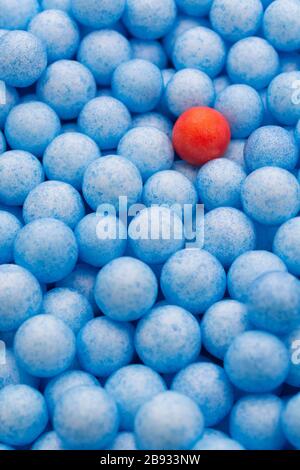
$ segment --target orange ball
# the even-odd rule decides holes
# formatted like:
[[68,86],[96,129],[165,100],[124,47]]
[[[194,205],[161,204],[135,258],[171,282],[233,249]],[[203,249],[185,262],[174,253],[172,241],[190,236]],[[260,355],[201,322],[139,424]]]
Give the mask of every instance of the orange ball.
[[182,159],[194,165],[201,165],[213,159],[223,156],[230,142],[231,136],[230,127],[228,122],[223,115],[214,109],[207,107],[194,107],[184,112],[178,119],[175,124],[173,131],[173,144],[176,152]]

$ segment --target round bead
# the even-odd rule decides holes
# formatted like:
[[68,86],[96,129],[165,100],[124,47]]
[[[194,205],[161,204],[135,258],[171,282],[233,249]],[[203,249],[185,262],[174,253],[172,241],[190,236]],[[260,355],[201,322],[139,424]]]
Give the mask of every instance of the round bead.
[[267,103],[270,111],[277,121],[285,125],[295,126],[300,118],[300,99],[299,95],[300,71],[293,71],[280,74],[275,77],[269,85],[267,97]]
[[205,19],[193,18],[189,16],[181,15],[177,15],[176,19],[172,27],[168,33],[162,39],[162,43],[165,50],[169,58],[171,58],[175,42],[179,36],[188,30],[198,26],[207,26],[207,23]]
[[137,446],[135,441],[135,437],[133,433],[125,432],[121,432],[117,434],[117,436],[113,442],[110,447],[110,450],[117,450],[121,451],[128,450],[137,450]]
[[34,443],[31,449],[31,450],[36,451],[59,451],[66,450],[61,440],[58,436],[56,432],[52,431],[49,431],[49,432],[42,434]]
[[0,0],[0,28],[8,30],[26,30],[29,22],[33,17],[39,13],[40,8],[38,0]]
[[22,226],[21,222],[12,214],[6,211],[0,210],[0,265],[2,264],[9,263],[13,261],[13,247],[16,236]]
[[283,429],[284,433],[288,440],[296,449],[300,449],[300,442],[299,421],[300,399],[300,393],[298,393],[289,400],[283,412],[282,417],[282,421]]
[[297,51],[300,47],[300,40],[299,36],[300,22],[300,6],[298,1],[294,0],[276,0],[270,5],[265,12],[263,20],[263,32],[268,41],[275,46],[277,50],[286,51]]
[[125,4],[125,0],[114,0],[112,3],[111,0],[101,0],[101,3],[97,0],[71,0],[71,12],[72,14],[78,22],[93,29],[99,29],[106,28],[112,25],[120,19],[124,11]]

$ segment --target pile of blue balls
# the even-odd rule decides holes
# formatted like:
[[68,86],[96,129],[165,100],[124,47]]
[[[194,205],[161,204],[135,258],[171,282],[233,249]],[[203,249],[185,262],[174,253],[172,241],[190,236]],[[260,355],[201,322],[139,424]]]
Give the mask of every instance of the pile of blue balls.
[[[300,449],[300,0],[0,0],[0,450],[244,450]],[[187,109],[204,106],[217,109],[230,124],[232,140],[224,156],[197,168],[178,158],[173,149],[172,134],[174,123]],[[203,238],[187,239],[181,208],[192,207],[192,226],[197,217],[199,204],[204,204]],[[121,218],[120,199],[125,198],[133,213]]]

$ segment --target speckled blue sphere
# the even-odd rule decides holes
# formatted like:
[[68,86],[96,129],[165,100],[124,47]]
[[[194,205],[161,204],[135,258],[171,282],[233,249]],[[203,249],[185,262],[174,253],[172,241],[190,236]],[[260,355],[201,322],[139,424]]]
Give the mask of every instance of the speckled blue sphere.
[[286,380],[286,383],[294,387],[300,388],[300,366],[299,368],[300,360],[300,329],[299,325],[283,338],[283,340],[288,350],[290,358],[290,364],[289,373]]
[[83,195],[90,207],[96,211],[101,204],[112,204],[118,212],[119,208],[119,197],[127,197],[127,202],[129,206],[136,203],[140,200],[142,192],[142,181],[140,173],[135,165],[129,159],[116,155],[108,155],[91,163],[86,170],[83,179]]
[[136,417],[135,424],[135,435],[139,449],[150,450],[184,450],[191,449],[195,443],[203,435],[204,421],[202,412],[195,402],[188,397],[173,391],[167,391],[158,395],[141,407]]
[[17,104],[19,100],[19,96],[17,90],[14,88],[7,85],[5,85],[4,94],[4,100],[0,100],[0,129],[4,129],[5,122],[8,115],[12,108]]
[[256,235],[255,228],[250,218],[242,212],[234,208],[228,207],[221,207],[211,211],[205,215],[204,222],[205,226],[204,237],[204,248],[218,259],[224,267],[229,267],[238,256],[247,251],[255,249],[256,243]]
[[265,39],[257,37],[249,37],[239,41],[230,49],[227,60],[227,70],[230,80],[234,83],[242,83],[250,86],[258,90],[265,88],[277,74],[279,70],[279,57],[276,51]]
[[53,378],[49,381],[46,387],[44,392],[44,396],[46,401],[50,416],[53,416],[54,411],[57,404],[66,392],[75,387],[86,386],[98,386],[99,384],[98,380],[95,377],[88,373],[80,370],[73,370],[64,372]]
[[181,15],[177,15],[176,19],[172,27],[168,33],[162,39],[162,43],[165,50],[169,58],[171,58],[175,42],[179,36],[188,30],[198,26],[207,26],[204,19],[201,19],[189,16]]
[[300,249],[299,245],[300,227],[300,218],[296,217],[291,219],[286,222],[280,227],[276,233],[273,244],[273,250],[275,254],[281,258],[288,268],[289,272],[297,276],[300,276]]
[[133,433],[125,432],[121,432],[117,434],[117,436],[111,445],[109,450],[117,450],[121,451],[128,450],[137,450],[137,446],[135,441],[135,437]]
[[152,308],[156,300],[158,289],[156,277],[150,268],[144,263],[134,258],[126,257],[122,257],[112,261],[103,268],[99,273],[96,281],[94,293],[96,302],[100,310],[106,315],[114,320],[121,321],[132,321],[140,318]]
[[133,59],[140,59],[148,61],[154,64],[160,69],[166,68],[168,60],[165,52],[162,46],[159,41],[153,41],[137,39],[131,39],[130,43],[132,50],[132,55]]
[[66,370],[71,364],[75,355],[75,337],[71,329],[61,320],[53,315],[44,314],[37,315],[25,321],[18,330],[15,336],[14,345],[14,350],[17,360],[23,369],[30,374],[37,377],[52,377]]
[[135,336],[135,348],[141,360],[148,366],[160,373],[174,373],[197,359],[200,353],[201,347],[201,334],[200,327],[196,319],[188,311],[173,305],[164,305],[153,309],[144,317],[139,321]]
[[110,85],[113,72],[121,63],[128,61],[132,58],[132,51],[130,43],[125,37],[115,30],[101,30],[99,31],[95,31],[83,38],[78,53],[78,60],[84,65],[89,68],[93,74],[96,81],[99,85]]
[[135,115],[132,121],[132,127],[153,127],[163,132],[170,138],[172,137],[173,124],[171,120],[166,116],[160,113],[154,112],[148,112],[150,113],[139,114]]
[[75,290],[64,288],[55,288],[46,293],[43,300],[42,311],[41,313],[54,316],[62,320],[72,329],[75,334],[90,320],[93,318],[93,310],[88,300],[81,294]]
[[300,47],[300,40],[299,36],[300,24],[300,6],[298,0],[276,0],[269,6],[265,12],[263,22],[263,31],[266,38],[277,50],[286,51],[297,51]]
[[95,0],[71,0],[71,12],[72,14],[78,22],[93,29],[99,29],[106,28],[112,25],[120,19],[123,13],[125,5],[125,0],[114,0],[112,3],[111,0]]
[[0,0],[0,28],[11,30],[26,30],[28,24],[31,19],[32,18],[39,13],[40,8],[38,0]]
[[1,58],[0,69],[0,80],[4,80],[7,85],[15,87],[28,87],[37,81],[44,71],[47,65],[47,55],[45,47],[39,38],[28,32],[15,30],[3,35],[0,39],[0,54]]
[[56,181],[47,181],[35,187],[28,195],[23,206],[23,216],[25,223],[28,223],[41,218],[52,218],[60,220],[72,228],[81,220],[85,213],[85,209],[80,195],[72,186],[67,183]]
[[148,61],[140,59],[134,59],[129,61],[121,63],[116,69],[113,74],[111,83],[113,94],[116,98],[124,103],[130,111],[138,113],[144,113],[153,110],[157,105],[161,97],[163,89],[163,84],[162,75],[158,67],[152,63]]
[[165,95],[166,103],[169,110],[176,117],[180,116],[183,112],[192,107],[197,106],[210,106],[214,103],[215,95],[214,87],[211,79],[207,74],[196,69],[187,68],[177,72],[169,82],[166,88]]
[[159,130],[152,127],[137,127],[127,132],[121,140],[118,146],[118,154],[128,159],[138,167],[144,181],[155,173],[159,171],[171,169],[174,159],[174,152],[171,141],[166,134]]
[[258,129],[251,134],[246,144],[244,154],[247,167],[250,172],[265,166],[274,166],[283,168],[288,170],[292,170],[296,167],[299,157],[299,152],[293,135],[285,129],[279,126],[266,126]]
[[280,258],[272,253],[264,250],[258,250],[256,251],[248,251],[239,256],[233,263],[230,268],[228,274],[228,289],[229,293],[232,298],[242,302],[246,302],[251,284],[259,277],[266,273],[275,271],[282,272],[286,272],[287,268]]
[[286,380],[289,369],[289,357],[288,352],[282,341],[269,333],[261,331],[247,331],[236,337],[229,347],[225,356],[224,364],[225,370],[231,382],[237,387],[245,392],[254,393],[264,393],[272,391],[280,385]]
[[16,263],[26,268],[30,271],[37,277],[39,281],[47,283],[56,282],[62,279],[71,273],[76,263],[78,255],[78,250],[75,237],[71,229],[65,224],[59,220],[50,218],[42,218],[31,222],[21,229],[15,240],[14,251],[14,258]]
[[0,265],[2,264],[9,263],[13,261],[13,247],[16,236],[22,226],[21,222],[12,214],[6,211],[0,210]]
[[154,206],[149,208],[144,209],[137,215],[133,219],[130,223],[128,229],[129,241],[129,245],[132,249],[135,255],[143,261],[150,264],[160,264],[164,262],[173,254],[177,251],[183,248],[185,241],[183,231],[183,225],[181,219],[176,213],[167,207]]
[[300,98],[299,94],[300,84],[300,71],[293,71],[280,74],[275,77],[269,85],[267,99],[269,109],[273,116],[282,124],[292,126],[296,125],[300,117]]
[[182,307],[195,314],[202,313],[214,303],[222,299],[226,286],[226,276],[223,267],[216,258],[206,251],[195,248],[191,249],[184,249],[174,254],[166,263],[163,268],[160,281],[162,290],[168,302]]
[[72,119],[77,118],[84,105],[94,98],[96,94],[96,85],[94,77],[88,68],[78,62],[70,60],[59,60],[49,66],[38,82],[37,87],[37,93],[39,98],[53,108],[57,113],[61,119]]
[[263,8],[260,0],[247,0],[247,2],[242,2],[239,0],[214,0],[210,12],[210,19],[212,28],[226,40],[232,42],[238,41],[248,36],[254,35],[260,27],[263,16]]
[[2,264],[0,267],[0,301],[0,331],[6,331],[13,330],[19,327],[26,319],[39,313],[42,305],[42,293],[40,285],[32,274],[22,267],[11,264]]
[[203,344],[206,350],[215,357],[219,359],[223,359],[229,347],[235,338],[240,334],[250,329],[250,323],[247,309],[245,305],[237,301],[229,299],[225,299],[214,304],[208,309],[204,315],[201,325],[202,336]]
[[249,311],[249,317],[252,324],[257,328],[268,331],[275,334],[280,335],[287,333],[300,324],[300,283],[298,279],[290,274],[285,272],[269,272],[257,278],[250,287],[247,298],[247,302]]
[[206,427],[215,425],[222,421],[227,416],[231,409],[233,404],[233,389],[223,369],[217,365],[207,362],[199,362],[188,366],[180,371],[174,378],[171,389],[177,392],[189,397],[195,401],[202,411]]
[[241,208],[241,199],[240,197],[242,185],[247,175],[241,166],[237,163],[226,158],[222,158],[208,162],[200,169],[197,177],[196,186],[200,200],[208,211],[220,207],[226,207]]
[[157,39],[167,34],[175,21],[177,10],[174,0],[152,0],[151,3],[138,0],[127,0],[123,17],[124,24],[131,34],[135,37],[142,39],[150,40]]
[[71,184],[75,189],[80,190],[82,186],[83,175],[88,165],[93,161],[100,157],[101,153],[96,143],[89,136],[76,132],[67,132],[56,137],[48,146],[45,151],[43,159],[43,166],[48,179],[62,181]]
[[176,0],[176,3],[180,10],[186,14],[192,16],[198,17],[206,16],[209,12],[210,9],[213,2],[213,0]]
[[203,437],[194,445],[193,450],[207,450],[214,451],[218,450],[233,451],[237,451],[244,450],[244,448],[241,444],[234,440],[229,438],[229,436],[222,432],[212,429],[206,429],[204,432]]
[[60,132],[61,128],[60,121],[56,113],[47,104],[36,101],[31,102],[23,103],[16,106],[11,110],[7,118],[5,126],[5,135],[9,144],[12,149],[27,151],[40,158],[48,145]]
[[296,178],[288,171],[280,168],[267,166],[256,170],[247,177],[243,185],[241,194],[244,211],[253,219],[258,222],[265,225],[279,225],[298,214],[300,207],[300,187]]
[[71,449],[86,450],[97,450],[107,447],[116,436],[119,424],[119,420],[117,407],[113,399],[104,390],[99,387],[91,386],[78,386],[66,391],[55,407],[53,421],[53,426],[64,446]]
[[94,99],[88,102],[80,113],[78,121],[79,129],[85,134],[94,139],[101,149],[115,149],[118,145],[119,141],[131,126],[131,117],[129,112],[125,105],[121,101],[109,96],[103,96]]
[[0,364],[0,389],[1,389],[9,385],[25,384],[34,388],[37,388],[39,384],[39,379],[30,375],[20,367],[16,360],[14,353],[11,349],[6,349],[5,354],[5,364]]
[[243,445],[247,450],[279,450],[283,448],[285,443],[285,439],[282,428],[281,421],[281,416],[283,408],[282,400],[277,396],[269,394],[253,395],[242,397],[235,405],[231,413],[230,420],[230,432],[231,436]]
[[64,11],[68,13],[71,13],[71,1],[73,0],[40,0],[41,6],[43,10],[52,9],[58,9]]
[[1,442],[11,445],[23,446],[32,443],[40,434],[44,429],[48,421],[48,416],[46,404],[44,399],[40,392],[26,385],[10,385],[0,390],[0,436]]
[[284,410],[283,409],[282,419],[283,431],[288,440],[296,449],[300,449],[300,439],[299,424],[300,412],[299,414],[300,406],[300,393],[298,393],[289,400]]
[[224,66],[226,58],[226,48],[224,43],[220,36],[212,30],[201,26],[190,29],[178,37],[174,45],[172,56],[172,59],[176,69],[178,70],[186,68],[195,68],[200,70],[213,78],[220,74]]
[[57,451],[68,450],[66,449],[65,449],[61,440],[58,436],[56,432],[52,431],[50,431],[43,434],[36,440],[31,448],[31,450],[36,451]]
[[240,84],[229,86],[217,95],[215,103],[215,108],[225,116],[230,125],[232,137],[236,139],[242,139],[247,137],[256,129],[261,126],[263,120],[264,112],[263,102],[255,89],[246,85]]
[[116,401],[120,417],[120,425],[121,429],[132,431],[134,428],[134,422],[137,412],[145,403],[149,401],[155,396],[164,391],[166,387],[164,382],[160,375],[151,369],[143,365],[137,364],[133,364],[120,369],[110,376],[105,385],[105,388],[108,394]]
[[105,377],[110,375],[117,370],[131,362],[134,354],[133,337],[134,330],[131,324],[123,322],[122,323],[114,321],[106,317],[98,317],[88,322],[79,333],[77,339],[77,352],[80,363],[83,369],[96,376]]

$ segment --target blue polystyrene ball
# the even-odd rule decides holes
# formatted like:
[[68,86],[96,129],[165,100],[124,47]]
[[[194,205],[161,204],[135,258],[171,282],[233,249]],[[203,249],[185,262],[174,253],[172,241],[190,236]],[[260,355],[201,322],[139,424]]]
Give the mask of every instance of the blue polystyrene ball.
[[300,31],[300,5],[298,0],[276,0],[269,6],[265,12],[263,20],[263,31],[266,38],[277,50],[286,51],[295,51],[299,50],[300,46],[299,29]]
[[184,12],[185,14],[197,17],[200,16],[200,17],[205,16],[209,13],[213,0],[176,0],[176,3],[180,10]]
[[218,450],[233,451],[237,451],[244,450],[244,447],[240,443],[235,440],[231,439],[228,435],[220,431],[212,429],[206,429],[201,439],[197,441],[192,450],[207,450],[214,451]]
[[157,204],[167,206],[172,208],[181,216],[183,213],[184,208],[191,208],[193,211],[198,201],[197,191],[191,181],[182,174],[174,170],[166,170],[155,173],[147,180],[144,186],[142,199],[144,204],[148,207]]
[[182,307],[195,314],[202,313],[214,303],[222,299],[226,286],[226,275],[222,266],[216,258],[206,251],[195,248],[191,249],[184,249],[174,254],[165,264],[163,268],[160,281],[162,290],[168,302]]
[[140,320],[137,326],[135,337],[135,346],[137,353],[144,364],[161,373],[174,373],[197,359],[200,353],[201,347],[201,333],[199,324],[193,315],[183,308],[172,305],[163,305],[152,309],[149,313]]
[[82,182],[84,173],[89,164],[101,156],[100,150],[95,142],[89,136],[76,132],[67,132],[56,137],[48,146],[45,151],[43,159],[43,166],[48,179],[62,181],[71,185],[79,191],[82,187]]
[[139,114],[135,115],[132,121],[132,127],[153,127],[163,132],[170,138],[172,137],[173,124],[171,120],[166,116],[160,113],[156,112],[147,112],[149,113]]
[[6,141],[4,136],[2,132],[1,131],[0,129],[0,155],[6,151],[7,147]]
[[122,256],[125,251],[127,243],[127,230],[123,222],[114,215],[109,215],[104,217],[96,213],[92,213],[81,219],[75,229],[75,234],[79,251],[79,259],[95,267],[101,267],[114,259]]
[[300,186],[293,174],[281,168],[267,166],[256,170],[247,177],[243,185],[241,194],[243,206],[245,213],[253,219],[258,222],[265,225],[276,225],[284,223],[289,219],[296,216],[300,208]]
[[0,265],[0,306],[0,331],[7,331],[16,329],[27,319],[32,316],[36,315],[40,312],[42,303],[42,291],[40,286],[35,277],[28,271],[20,266],[18,266],[11,264]]
[[106,28],[112,25],[120,19],[123,13],[125,5],[125,0],[114,0],[112,3],[111,0],[90,0],[71,0],[71,12],[72,14],[78,22],[93,29],[99,29]]
[[144,263],[134,258],[126,257],[122,257],[112,261],[103,268],[98,274],[95,286],[94,293],[96,302],[100,310],[111,319],[119,321],[130,321],[137,320],[145,314],[152,308],[156,300],[158,291],[157,280],[155,275],[151,269]]
[[77,338],[77,354],[81,365],[83,369],[96,376],[105,377],[110,375],[120,368],[130,363],[132,360],[134,352],[133,338],[134,328],[130,323],[118,322],[106,317],[100,317],[89,321],[80,331]]
[[230,432],[231,436],[249,450],[279,450],[283,448],[285,443],[285,439],[282,428],[281,421],[281,416],[283,408],[282,400],[277,396],[269,394],[251,395],[241,398],[235,405],[231,413],[230,420]]
[[300,218],[296,217],[289,220],[279,227],[278,231],[276,233],[273,244],[273,250],[275,254],[281,258],[288,268],[289,272],[297,276],[300,276],[300,248],[299,244],[300,230]]
[[284,168],[288,170],[292,170],[296,167],[299,157],[299,152],[293,135],[285,129],[279,126],[265,126],[254,131],[249,137],[245,147],[244,155],[246,164],[249,171],[253,171],[264,166],[274,166]]
[[30,271],[42,282],[49,283],[58,281],[70,274],[75,266],[78,255],[78,249],[75,236],[70,228],[65,224],[59,220],[50,218],[43,218],[32,221],[21,229],[15,240],[14,251],[14,258],[16,263],[26,268]]
[[300,392],[291,398],[286,405],[282,415],[282,424],[284,433],[289,442],[297,449],[300,449],[300,435],[299,426],[300,412],[299,414],[300,408]]
[[61,126],[60,121],[55,111],[46,104],[38,101],[23,103],[16,106],[11,110],[7,118],[5,126],[5,135],[9,144],[12,149],[27,151],[38,157],[41,157],[47,146],[60,132]]
[[39,380],[37,378],[30,375],[20,367],[16,360],[14,353],[11,349],[6,349],[5,354],[5,364],[0,363],[0,389],[1,389],[9,385],[13,385],[22,384],[28,385],[34,388],[37,388],[39,384]]
[[99,85],[110,85],[114,70],[122,63],[128,61],[132,58],[132,51],[130,43],[125,37],[115,30],[101,30],[99,31],[95,31],[84,37],[80,45],[77,58],[79,62],[88,67],[93,74],[96,81]]
[[195,402],[188,397],[173,391],[167,391],[158,395],[141,407],[135,419],[135,436],[139,449],[148,450],[186,450],[191,449],[196,442],[203,435],[204,421],[202,412]]
[[6,211],[0,210],[0,265],[2,264],[9,263],[13,261],[13,247],[16,236],[22,226],[21,222],[12,214]]
[[119,210],[120,197],[127,197],[127,202],[129,206],[140,201],[142,190],[142,179],[137,167],[130,160],[117,155],[108,155],[91,163],[87,168],[84,174],[83,183],[83,195],[90,207],[96,211],[101,204],[107,205],[111,205],[117,210]]
[[242,139],[247,137],[256,129],[262,125],[264,109],[261,98],[254,88],[248,86],[248,85],[239,84],[229,86],[217,95],[215,103],[215,108],[228,120],[231,129],[232,137],[236,139]]
[[84,105],[94,98],[96,94],[96,84],[93,76],[89,69],[80,63],[73,60],[58,60],[49,66],[39,80],[37,86],[37,94],[39,98],[54,109],[60,118],[65,120],[77,118]]
[[[3,98],[4,99],[0,98],[0,129],[4,129],[5,122],[8,115],[12,108],[17,104],[19,100],[19,96],[17,91],[14,87],[10,87],[2,82],[1,84],[0,82],[1,91],[4,95],[3,94]],[[4,86],[4,89],[2,89],[2,86]]]
[[150,40],[157,39],[167,34],[175,21],[177,10],[174,0],[152,0],[151,3],[138,0],[127,0],[125,7],[123,18],[122,18],[125,25],[129,32],[135,37],[142,39]]
[[42,314],[33,317],[25,321],[16,332],[14,343],[14,350],[17,360],[23,369],[30,374],[37,377],[52,377],[66,370],[71,364],[74,358],[76,350],[75,345],[75,337],[71,329],[60,318],[47,314]]
[[246,302],[251,284],[259,277],[266,273],[274,271],[284,272],[288,271],[286,267],[279,257],[268,251],[262,250],[258,250],[256,251],[249,251],[242,254],[234,261],[229,270],[228,275],[228,290],[231,297],[232,298],[242,302]]
[[133,364],[120,369],[110,376],[105,385],[106,392],[116,401],[120,417],[120,428],[126,430],[133,431],[135,418],[138,411],[145,403],[149,401],[155,396],[164,391],[166,387],[164,382],[160,375],[153,370],[143,365],[137,364]]
[[286,383],[294,387],[300,388],[300,366],[299,368],[300,362],[300,329],[299,325],[283,338],[283,340],[288,350],[290,358],[290,364],[289,373],[286,380]]
[[229,267],[238,256],[247,251],[255,249],[256,245],[256,235],[255,228],[250,218],[242,212],[234,208],[228,207],[219,207],[206,214],[204,220],[205,227],[204,238],[204,249],[211,253],[222,263],[224,267]]
[[173,51],[174,45],[178,37],[182,34],[188,30],[198,26],[205,26],[205,20],[193,17],[182,15],[178,15],[170,31],[163,37],[162,42],[164,49],[169,57],[171,57]]
[[229,413],[233,404],[233,388],[228,379],[224,371],[220,366],[207,362],[200,362],[190,365],[178,372],[172,383],[171,389],[191,398],[198,404],[203,414],[205,425],[207,427],[215,425],[222,421]]
[[199,167],[195,166],[192,165],[183,160],[175,160],[173,164],[172,169],[180,173],[188,179],[189,179],[191,183],[195,185],[196,183]]
[[31,448],[31,450],[36,451],[59,451],[66,450],[61,440],[55,431],[50,431],[43,434],[36,440]]
[[228,53],[227,64],[227,70],[230,80],[234,83],[242,83],[250,86],[258,90],[265,88],[277,74],[279,70],[279,57],[275,49],[264,39],[257,37],[250,37],[241,40],[234,44]]
[[40,392],[26,385],[10,385],[0,390],[0,441],[6,444],[21,446],[32,443],[41,433],[46,427],[48,420],[48,416],[46,404],[44,399]]
[[245,392],[254,393],[264,393],[272,391],[280,385],[286,380],[289,369],[289,356],[286,348],[282,341],[269,333],[261,331],[246,331],[236,337],[229,347],[225,356],[224,363],[225,370],[231,382],[237,387]]
[[117,407],[113,399],[102,388],[93,386],[78,386],[66,391],[58,402],[54,410],[53,425],[54,429],[62,441],[64,446],[71,449],[88,450],[97,450],[107,447],[116,436],[118,430],[119,422]]
[[237,301],[229,299],[225,299],[214,304],[208,309],[204,315],[201,325],[202,336],[203,344],[206,350],[215,357],[219,359],[223,359],[229,347],[235,338],[240,334],[250,329],[250,324],[247,307],[243,304]]
[[153,110],[158,104],[162,94],[163,86],[162,74],[158,67],[152,63],[148,61],[140,59],[134,59],[122,63],[116,68],[113,74],[111,84],[114,97],[124,103],[131,112],[144,113]]
[[242,184],[247,175],[241,166],[237,163],[226,158],[222,158],[208,162],[200,169],[197,177],[196,186],[200,200],[208,211],[220,207],[227,207],[241,208],[241,200],[240,196]]
[[173,254],[177,251],[183,248],[185,241],[183,231],[183,226],[181,218],[173,211],[167,207],[154,206],[144,209],[136,215],[130,223],[128,228],[129,244],[136,257],[147,263],[156,265],[164,262]]
[[172,55],[172,60],[177,70],[188,68],[195,68],[200,70],[213,78],[220,74],[224,66],[226,58],[226,48],[224,43],[220,36],[211,29],[204,27],[195,27],[180,35],[175,42]]
[[148,61],[154,64],[160,69],[166,68],[168,60],[164,49],[159,41],[153,41],[137,39],[131,39],[130,43],[132,50],[132,55],[133,59],[140,59]]
[[44,392],[44,396],[46,401],[50,416],[53,416],[54,411],[57,404],[66,392],[75,387],[84,386],[98,386],[99,384],[98,380],[95,377],[88,373],[80,370],[71,370],[58,375],[53,378],[48,382]]
[[118,154],[128,159],[137,166],[144,180],[146,180],[156,172],[170,169],[174,160],[174,152],[171,141],[166,134],[159,130],[152,127],[137,127],[128,131],[121,140],[118,146]]
[[220,34],[225,40],[232,42],[238,41],[246,37],[254,35],[260,27],[263,16],[263,8],[260,0],[247,0],[247,2],[242,2],[239,0],[214,0],[209,14],[211,23],[214,30]]
[[39,13],[40,8],[38,0],[0,0],[0,28],[11,30],[25,30],[28,24],[33,17]]
[[89,101],[82,110],[79,116],[78,123],[80,131],[92,138],[99,145],[101,149],[115,149],[123,135],[128,131],[131,126],[131,117],[129,112],[125,105],[121,101],[109,96],[102,96]]
[[71,12],[71,0],[41,0],[41,6],[43,10],[52,9],[58,9],[66,12],[70,14]]
[[165,91],[165,96],[166,104],[170,112],[176,117],[180,116],[183,112],[192,107],[201,106],[210,106],[214,103],[215,95],[214,87],[212,81],[209,76],[197,69],[186,68],[177,72],[169,82]]
[[247,170],[246,167],[244,159],[244,149],[246,141],[246,140],[242,139],[239,139],[235,140],[231,140],[226,152],[225,151],[224,158],[225,158],[239,164],[243,169],[245,171]]
[[88,299],[75,290],[64,288],[56,288],[47,292],[44,297],[41,313],[51,315],[61,319],[72,329],[75,334],[90,320],[93,318],[93,311]]
[[45,47],[39,38],[28,32],[15,30],[3,35],[0,39],[0,54],[1,58],[0,69],[0,80],[4,80],[6,84],[15,87],[27,87],[35,83],[46,69],[47,63],[47,55]]
[[292,126],[296,125],[300,117],[300,71],[293,71],[280,74],[275,77],[269,85],[267,99],[269,109],[273,116],[282,124]]
[[298,279],[290,274],[285,272],[269,272],[259,277],[251,284],[247,298],[247,303],[249,311],[249,317],[252,324],[259,329],[268,331],[275,334],[280,335],[287,333],[300,324],[300,283]]
[[137,450],[137,445],[136,445],[134,433],[126,432],[121,432],[119,433],[118,433],[115,439],[112,443],[109,450],[117,450],[121,451],[128,450]]

